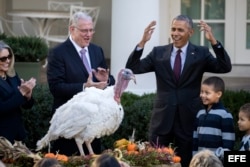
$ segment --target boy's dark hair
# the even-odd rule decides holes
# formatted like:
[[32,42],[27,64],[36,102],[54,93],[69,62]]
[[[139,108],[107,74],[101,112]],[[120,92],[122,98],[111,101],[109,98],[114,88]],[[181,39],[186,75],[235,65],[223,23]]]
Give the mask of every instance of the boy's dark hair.
[[241,106],[239,111],[242,112],[246,113],[249,120],[250,118],[250,103],[247,103]]
[[223,94],[224,94],[225,88],[225,84],[223,80],[219,77],[215,76],[211,76],[213,77],[210,77],[206,79],[202,82],[202,84],[209,85],[214,87],[214,91],[217,92],[221,91],[222,93]]
[[115,157],[111,155],[106,153],[107,154],[103,154],[98,157],[93,163],[96,165],[94,166],[101,167],[119,167],[121,166],[118,161]]
[[57,159],[53,158],[44,158],[42,159],[35,164],[34,167],[62,167]]

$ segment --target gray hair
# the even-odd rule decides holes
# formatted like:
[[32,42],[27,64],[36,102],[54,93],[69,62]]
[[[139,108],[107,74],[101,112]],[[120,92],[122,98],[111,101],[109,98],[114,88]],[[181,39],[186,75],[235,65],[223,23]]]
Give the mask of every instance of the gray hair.
[[74,13],[74,14],[70,19],[69,23],[70,27],[72,25],[76,25],[74,26],[78,25],[78,21],[81,20],[93,21],[91,16],[90,16],[87,14],[83,12],[78,12]]
[[223,167],[223,165],[221,161],[211,150],[205,149],[203,150],[202,150],[195,154],[192,159],[190,163],[189,167]]
[[8,76],[12,77],[16,75],[14,68],[14,66],[15,58],[12,50],[10,46],[5,43],[4,41],[0,41],[0,51],[1,53],[3,49],[7,49],[8,50],[11,57],[11,60],[10,65],[8,69],[7,74]]
[[173,21],[175,20],[182,21],[186,21],[184,22],[188,23],[189,27],[192,28],[193,28],[193,22],[191,18],[189,16],[185,15],[180,15],[176,16],[173,20]]

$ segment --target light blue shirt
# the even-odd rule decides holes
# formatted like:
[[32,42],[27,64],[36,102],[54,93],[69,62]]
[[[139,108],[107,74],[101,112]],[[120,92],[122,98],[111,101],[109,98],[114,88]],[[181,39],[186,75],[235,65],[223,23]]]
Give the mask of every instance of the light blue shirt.
[[[80,51],[84,48],[81,48],[74,40],[73,40],[71,36],[69,36],[70,41],[71,41],[78,53],[81,59]],[[88,61],[88,63],[91,69],[91,67],[90,58],[88,50],[88,47],[84,47],[85,51],[86,49],[86,53],[85,54]]]
[[173,47],[173,49],[171,53],[171,65],[172,69],[173,69],[176,56],[178,50],[181,49],[182,51],[180,55],[181,57],[181,72],[183,69],[186,58],[187,49],[188,43],[186,45],[181,48],[179,48]]

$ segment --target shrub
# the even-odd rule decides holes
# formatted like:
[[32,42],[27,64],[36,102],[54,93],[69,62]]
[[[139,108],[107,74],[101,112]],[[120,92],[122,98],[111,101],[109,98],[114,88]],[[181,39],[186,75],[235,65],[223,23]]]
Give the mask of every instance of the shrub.
[[48,47],[45,41],[41,38],[33,36],[20,36],[16,37],[12,36],[7,36],[3,34],[1,35],[0,36],[0,40],[2,40],[9,45],[12,49],[14,53],[16,62],[38,62],[46,58],[47,56],[48,51]]
[[42,138],[46,133],[49,127],[49,122],[52,117],[52,108],[51,110],[52,104],[52,97],[51,93],[50,93],[47,85],[40,85],[39,84],[34,88],[33,93],[33,97],[35,101],[34,105],[31,109],[23,111],[23,117],[26,130],[27,130],[28,136],[27,140],[25,142],[29,149],[30,148],[36,148],[36,142]]
[[7,38],[7,35],[5,33],[1,33],[0,36],[0,40],[3,40]]

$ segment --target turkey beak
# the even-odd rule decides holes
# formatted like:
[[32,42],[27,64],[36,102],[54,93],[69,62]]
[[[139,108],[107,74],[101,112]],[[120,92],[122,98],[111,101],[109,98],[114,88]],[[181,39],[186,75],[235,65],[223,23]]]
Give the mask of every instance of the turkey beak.
[[134,81],[135,85],[136,84],[136,80],[135,75],[131,75],[130,79]]

